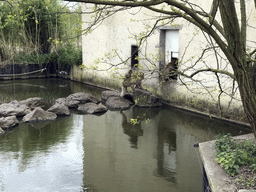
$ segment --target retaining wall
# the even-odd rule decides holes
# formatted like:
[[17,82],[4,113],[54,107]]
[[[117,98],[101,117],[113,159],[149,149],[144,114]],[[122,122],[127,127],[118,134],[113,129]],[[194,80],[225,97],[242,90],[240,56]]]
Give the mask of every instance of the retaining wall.
[[9,64],[0,66],[0,80],[20,79],[39,78],[51,77],[55,77],[58,76],[58,65],[55,63],[50,63],[46,64],[26,64],[28,65],[22,64]]

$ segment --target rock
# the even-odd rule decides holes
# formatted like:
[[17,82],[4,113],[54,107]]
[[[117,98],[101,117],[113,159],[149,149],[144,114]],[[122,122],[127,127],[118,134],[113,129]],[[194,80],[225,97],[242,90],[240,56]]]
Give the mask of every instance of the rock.
[[22,116],[26,115],[29,111],[29,108],[25,105],[15,100],[9,103],[5,103],[0,105],[0,116],[5,116],[3,117],[10,116]]
[[78,106],[78,110],[84,112],[91,114],[99,113],[103,113],[107,111],[108,110],[107,107],[106,107],[100,103],[101,104],[91,103],[87,103],[85,104],[81,104]]
[[33,111],[24,116],[22,120],[25,122],[42,121],[53,120],[57,118],[57,115],[54,113],[45,111],[40,107],[36,107]]
[[20,103],[25,105],[29,107],[29,108],[33,110],[34,109],[37,107],[39,107],[43,108],[45,104],[44,100],[43,99],[38,97],[33,97],[35,98],[29,98],[25,100],[20,101]]
[[70,112],[68,106],[64,105],[66,104],[61,104],[57,103],[56,104],[50,107],[47,111],[50,112],[55,113],[57,115],[70,115]]
[[106,103],[105,103],[107,107],[111,110],[125,110],[130,108],[133,104],[133,103],[128,100],[125,99],[120,97],[111,97],[107,99]]
[[5,132],[0,126],[0,135],[4,134]]
[[154,95],[148,91],[146,90],[139,89],[135,89],[135,91],[134,98],[136,102],[136,106],[141,107],[159,107],[163,106],[163,104],[160,97],[159,97],[155,95]]
[[108,98],[113,97],[120,97],[120,95],[121,93],[117,91],[112,91],[106,90],[108,91],[102,91],[102,102],[105,103],[106,102]]
[[78,100],[74,100],[70,98],[66,98],[65,100],[65,104],[70,108],[77,108],[78,106],[79,103],[80,105],[80,101]]
[[42,98],[34,97],[36,98],[30,98],[26,100],[21,101],[19,102],[15,100],[9,103],[5,103],[0,105],[0,116],[5,116],[3,117],[12,116],[24,116],[33,110],[34,108],[39,106],[42,107],[44,106],[44,102]]
[[77,92],[79,93],[75,93],[68,96],[65,100],[65,104],[69,107],[73,108],[77,108],[78,106],[78,104],[82,104],[90,102],[97,103],[98,103],[101,101],[97,98],[96,98],[93,96],[89,94],[81,92]]
[[58,104],[63,105],[61,104],[66,105],[66,98],[59,98],[55,100],[55,104]]
[[17,120],[16,116],[9,116],[7,117],[1,117],[0,120],[0,127],[3,129],[9,129],[7,128],[13,127],[18,124],[19,124],[18,119]]

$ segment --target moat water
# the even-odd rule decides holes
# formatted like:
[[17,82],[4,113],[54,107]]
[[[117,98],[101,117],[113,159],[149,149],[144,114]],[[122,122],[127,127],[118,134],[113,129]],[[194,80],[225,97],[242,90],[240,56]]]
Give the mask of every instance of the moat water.
[[[248,128],[212,119],[169,107],[148,109],[135,107],[122,112],[116,111],[109,111],[102,115],[81,114],[74,110],[69,117],[61,117],[54,121],[33,124],[21,123],[17,126],[6,131],[4,135],[0,137],[0,191],[9,192],[58,192],[75,192],[79,191],[90,192],[194,192],[203,191],[202,166],[198,149],[193,146],[194,144],[215,139],[217,135],[229,133],[233,135],[245,134],[251,132]],[[64,97],[76,92],[87,92],[99,98],[101,97],[101,89],[79,83],[61,79],[32,79],[24,80],[0,81],[0,102],[9,102],[14,99],[21,100],[31,97],[43,97],[47,103],[47,107],[51,106],[57,98]],[[129,124],[131,118],[143,117],[137,125]]]

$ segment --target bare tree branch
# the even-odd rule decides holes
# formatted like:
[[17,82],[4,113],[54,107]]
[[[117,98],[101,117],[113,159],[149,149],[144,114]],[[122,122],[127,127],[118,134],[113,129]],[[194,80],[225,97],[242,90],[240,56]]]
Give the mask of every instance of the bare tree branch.
[[103,5],[111,5],[116,6],[133,7],[144,7],[158,5],[163,3],[165,1],[163,0],[147,1],[119,1],[103,0],[105,1],[97,0],[69,0],[67,1],[76,2],[80,2],[96,4]]
[[223,70],[208,68],[206,69],[201,69],[194,72],[190,75],[188,75],[180,71],[176,72],[179,74],[188,78],[192,78],[196,75],[202,72],[212,72],[217,73],[224,74],[232,78],[232,79],[236,79],[235,78],[234,74],[231,73],[227,71]]

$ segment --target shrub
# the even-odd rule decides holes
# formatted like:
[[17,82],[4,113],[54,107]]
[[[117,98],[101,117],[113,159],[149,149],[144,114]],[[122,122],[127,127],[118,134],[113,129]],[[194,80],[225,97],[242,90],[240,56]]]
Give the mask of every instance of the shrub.
[[81,65],[82,63],[82,52],[80,49],[74,48],[76,47],[71,44],[69,44],[64,47],[59,48],[58,50],[53,52],[49,54],[38,54],[40,55],[34,54],[21,54],[15,57],[14,60],[15,63],[24,64],[33,64],[37,63],[38,64],[57,63],[60,69],[60,70],[64,70],[68,67],[72,65]]
[[71,44],[66,45],[66,46],[59,49],[58,48],[57,55],[57,62],[59,66],[61,69],[65,69],[67,67],[71,65],[81,65],[82,63],[82,51],[76,48]]
[[254,171],[256,170],[256,159],[254,156],[256,153],[256,146],[249,141],[244,141],[240,143],[236,143],[234,139],[229,134],[226,135],[218,137],[215,143],[215,153],[217,162],[219,163],[221,167],[225,170],[227,174],[233,176],[238,173],[239,173],[239,168],[242,166],[249,165],[253,172]]

